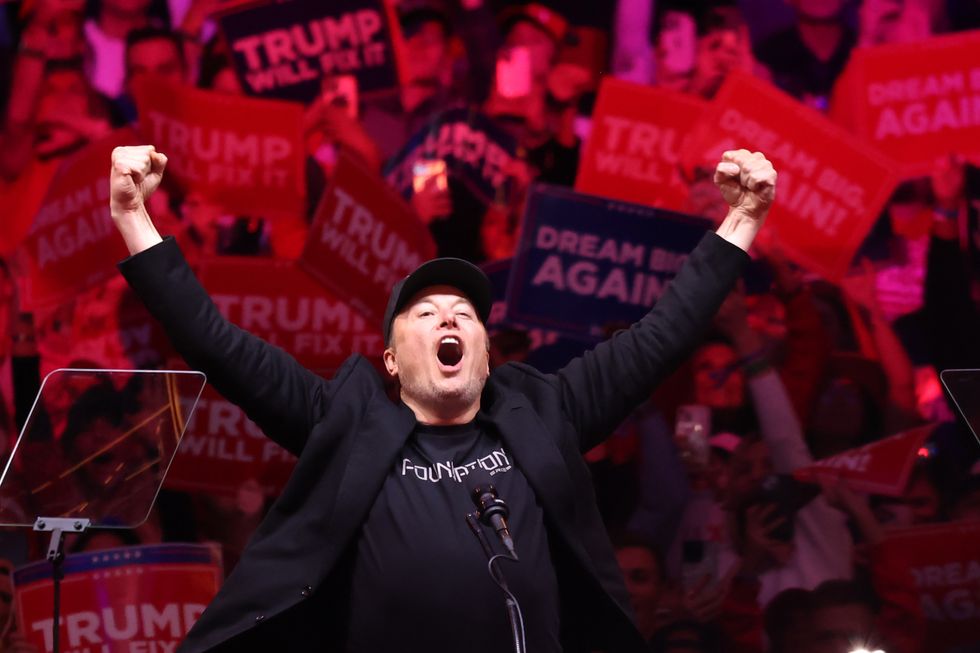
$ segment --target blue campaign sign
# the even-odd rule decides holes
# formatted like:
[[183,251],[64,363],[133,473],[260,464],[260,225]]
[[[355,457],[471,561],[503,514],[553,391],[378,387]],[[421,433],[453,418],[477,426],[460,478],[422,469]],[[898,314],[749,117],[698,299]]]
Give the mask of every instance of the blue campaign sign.
[[492,201],[507,182],[507,168],[516,156],[517,144],[513,137],[504,131],[487,116],[471,108],[458,107],[444,111],[432,119],[428,125],[413,135],[387,165],[384,172],[385,179],[406,198],[410,198],[413,192],[413,169],[416,162],[424,160],[440,160],[445,162],[449,178],[463,182],[485,202]]
[[521,239],[515,256],[506,299],[506,320],[555,330],[576,337],[602,337],[608,327],[632,323],[649,311],[711,224],[706,220],[670,211],[616,201],[545,185],[534,185],[531,190],[525,210]]
[[224,34],[240,81],[247,94],[251,95],[309,102],[321,95],[321,79],[350,75],[355,78],[360,96],[395,89],[399,83],[390,22],[382,0],[287,0],[251,6],[219,17],[219,23]]

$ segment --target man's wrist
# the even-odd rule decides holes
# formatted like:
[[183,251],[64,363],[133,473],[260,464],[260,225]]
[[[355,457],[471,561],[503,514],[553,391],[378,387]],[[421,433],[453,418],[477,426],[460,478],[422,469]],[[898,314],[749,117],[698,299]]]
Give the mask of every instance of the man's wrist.
[[762,224],[763,220],[748,216],[736,209],[730,209],[728,213],[716,231],[719,236],[731,243],[748,252]]
[[152,222],[144,205],[135,209],[120,209],[112,207],[110,211],[112,218],[124,240],[131,255],[136,254],[163,241]]

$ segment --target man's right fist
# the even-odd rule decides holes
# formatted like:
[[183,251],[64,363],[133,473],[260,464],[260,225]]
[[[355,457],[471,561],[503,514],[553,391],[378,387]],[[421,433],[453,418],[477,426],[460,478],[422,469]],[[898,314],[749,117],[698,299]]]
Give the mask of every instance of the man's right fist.
[[157,152],[153,145],[148,146],[135,146],[117,147],[112,151],[110,181],[110,210],[114,218],[142,211],[146,201],[160,184],[168,158],[162,153]]

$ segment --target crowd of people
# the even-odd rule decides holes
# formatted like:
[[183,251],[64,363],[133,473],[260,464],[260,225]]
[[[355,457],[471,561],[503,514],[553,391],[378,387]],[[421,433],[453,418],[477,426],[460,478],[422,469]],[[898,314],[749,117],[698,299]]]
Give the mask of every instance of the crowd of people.
[[[941,390],[939,370],[980,366],[978,289],[962,245],[971,170],[959,152],[951,152],[927,178],[905,180],[896,190],[842,284],[817,279],[785,258],[775,241],[757,254],[768,288],[739,287],[725,302],[703,344],[651,400],[587,457],[601,508],[630,592],[639,626],[654,651],[843,652],[860,647],[905,653],[930,650],[923,607],[886,591],[876,552],[895,530],[930,524],[980,520],[980,448]],[[475,107],[518,142],[518,156],[489,203],[461,185],[431,177],[416,188],[408,203],[432,235],[439,253],[485,263],[513,256],[525,196],[532,181],[572,187],[599,81],[604,74],[710,99],[731,71],[744,71],[768,81],[812,107],[826,112],[836,82],[855,47],[920,41],[942,33],[980,29],[980,7],[971,0],[723,0],[511,3],[503,0],[398,0],[394,4],[404,40],[402,85],[394,94],[360,98],[352,108],[343,94],[324,92],[305,109],[308,210],[291,220],[232,215],[203,195],[169,188],[153,196],[153,216],[161,231],[174,235],[191,261],[222,254],[295,259],[341,152],[378,172],[439,112],[458,106]],[[113,129],[138,121],[132,88],[148,76],[228,94],[245,93],[214,17],[222,0],[25,0],[0,6],[0,203],[3,221],[34,214],[61,162]],[[60,367],[104,367],[99,354],[77,344],[113,311],[98,307],[126,300],[120,281],[88,291],[62,305],[25,313],[13,264],[0,258],[0,318],[9,336],[1,340],[0,427],[8,453],[23,425],[44,371]],[[170,541],[218,541],[230,570],[269,502],[257,483],[246,483],[234,499],[164,490],[149,522],[135,534],[100,535],[69,544],[75,550]],[[793,472],[819,460],[921,425],[934,427],[899,498],[860,494],[843,481],[808,484],[793,479]],[[518,360],[556,366],[555,336],[510,325],[492,333],[492,364]],[[42,555],[37,542],[11,530],[2,536],[3,554],[18,564]],[[692,187],[692,213],[713,216],[712,200]],[[1,568],[0,619],[8,614],[13,597]],[[25,649],[17,636],[0,643],[0,651]],[[980,650],[980,634],[958,651]]]

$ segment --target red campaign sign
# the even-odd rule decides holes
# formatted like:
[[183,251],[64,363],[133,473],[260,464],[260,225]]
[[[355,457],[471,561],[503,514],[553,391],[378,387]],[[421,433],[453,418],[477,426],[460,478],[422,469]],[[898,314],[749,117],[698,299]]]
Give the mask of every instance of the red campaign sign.
[[[60,645],[62,651],[93,653],[172,653],[217,593],[223,577],[220,551],[215,547],[192,544],[129,547],[69,555],[64,562],[65,575],[61,587]],[[17,615],[23,636],[41,652],[53,651],[53,588],[50,562],[42,561],[17,569],[14,574]]]
[[267,496],[277,494],[287,482],[295,464],[295,457],[266,436],[245,414],[243,410],[222,397],[208,384],[204,390],[188,422],[176,455],[165,480],[165,487],[178,491],[199,492],[233,498],[247,481],[256,481]]
[[809,482],[824,480],[844,479],[852,489],[865,493],[897,497],[903,494],[910,474],[918,456],[919,451],[932,432],[932,426],[926,426],[897,434],[869,444],[817,461],[811,465],[797,470],[794,474],[798,480]]
[[24,274],[24,294],[21,299],[31,308],[54,305],[65,301],[83,290],[97,285],[116,275],[115,263],[129,254],[111,219],[109,209],[109,179],[111,152],[117,146],[134,144],[136,135],[129,128],[123,128],[88,146],[66,161],[58,171],[24,241],[18,251],[18,262]]
[[331,291],[380,326],[391,287],[422,263],[435,255],[435,247],[428,230],[418,219],[402,198],[377,175],[369,171],[353,158],[342,156],[336,168],[333,180],[319,205],[304,249],[299,261],[302,267]]
[[[332,374],[353,351],[375,358],[383,349],[379,326],[369,322],[345,303],[332,296],[291,261],[244,257],[219,257],[202,261],[198,276],[224,317],[247,331],[285,350],[305,366],[324,376]],[[295,458],[265,436],[241,409],[224,399],[208,385],[189,422],[175,460],[168,473],[166,487],[186,491],[201,491],[233,497],[245,481],[256,480],[270,495],[278,492],[291,474]]]
[[957,522],[930,526],[917,527],[889,533],[871,552],[872,568],[876,589],[885,599],[899,604],[908,595],[921,610],[926,622],[925,640],[929,651],[940,653],[961,646],[980,643],[980,522]]
[[980,158],[980,67],[977,63],[977,55],[980,50],[980,32],[941,36],[910,44],[878,46],[854,50],[842,78],[835,89],[830,114],[832,118],[900,164],[902,174],[907,177],[928,175],[939,158],[954,152]]
[[303,106],[291,102],[250,98],[202,90],[155,79],[139,86],[135,93],[142,133],[146,140],[168,156],[167,173],[184,189],[201,193],[230,212],[239,215],[270,217],[303,214],[305,193],[304,148],[302,133]]
[[871,147],[856,142],[852,136],[817,112],[764,82],[746,74],[731,74],[684,145],[682,165],[689,169],[704,166],[714,167],[725,150],[742,149],[761,151],[773,164],[778,174],[776,201],[768,218],[766,229],[771,237],[792,260],[835,282],[845,274],[856,251],[880,213],[895,185],[894,164]]
[[575,184],[575,191],[682,211],[686,209],[687,187],[680,177],[678,163],[682,140],[695,126],[708,104],[703,100],[664,89],[627,82],[606,76],[600,87],[593,117],[592,133],[586,143]]
[[287,351],[305,366],[322,375],[328,375],[337,369],[351,353],[357,352],[369,357],[378,357],[383,350],[379,320],[369,322],[347,304],[325,290],[292,261],[247,257],[217,257],[201,261],[199,278],[218,308],[225,317],[245,330]]

